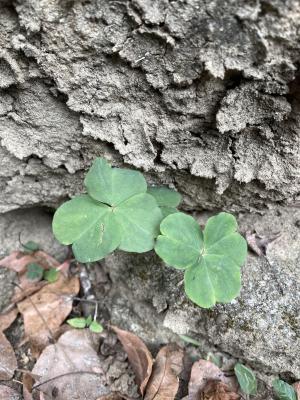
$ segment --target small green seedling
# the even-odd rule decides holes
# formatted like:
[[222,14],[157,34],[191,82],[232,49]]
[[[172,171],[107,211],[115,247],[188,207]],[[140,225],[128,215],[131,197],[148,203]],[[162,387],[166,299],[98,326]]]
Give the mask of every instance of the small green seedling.
[[142,253],[155,248],[156,253],[169,265],[185,271],[185,290],[189,298],[198,305],[205,308],[211,307],[218,302],[227,303],[238,295],[241,287],[241,276],[240,267],[245,261],[247,250],[246,240],[237,232],[237,222],[232,214],[222,213],[209,219],[203,232],[197,222],[192,217],[177,211],[182,196],[175,191],[164,187],[147,187],[146,181],[140,172],[127,169],[112,168],[103,158],[97,158],[88,172],[84,182],[88,193],[77,196],[60,206],[54,215],[53,224],[53,232],[57,239],[66,246],[71,244],[76,259],[81,262],[92,262],[100,260],[116,249],[125,251]]
[[27,270],[26,277],[30,280],[34,281],[38,281],[42,279],[44,274],[44,268],[42,268],[39,264],[33,263],[31,263],[27,265]]
[[257,392],[257,381],[255,376],[252,370],[243,365],[244,364],[237,363],[234,368],[235,374],[236,376],[242,391],[246,394],[249,395],[255,395]]
[[185,335],[179,335],[180,338],[186,343],[191,344],[197,347],[201,347],[203,344],[197,340],[192,338],[192,337]]
[[92,317],[90,316],[87,318],[74,318],[67,320],[67,323],[71,326],[77,329],[83,329],[87,327],[93,332],[96,333],[100,333],[104,330],[103,329],[102,325],[95,320],[92,320]]
[[246,259],[247,249],[246,241],[237,231],[237,222],[233,215],[224,212],[208,219],[203,233],[195,219],[183,213],[171,214],[164,219],[160,226],[161,234],[156,240],[155,251],[167,264],[175,268],[185,270],[184,280],[186,293],[191,300],[201,307],[208,308],[219,302],[225,303],[229,302],[239,294],[241,286],[241,275],[240,268]]
[[39,244],[33,241],[29,241],[24,244],[22,244],[23,247],[25,251],[31,252],[35,252],[41,249]]
[[58,279],[59,273],[56,268],[51,268],[48,270],[46,270],[38,264],[36,263],[31,263],[27,265],[27,270],[26,277],[30,280],[35,281],[39,281],[42,279],[44,279],[51,283],[55,282]]
[[285,382],[279,379],[275,379],[272,383],[273,388],[275,393],[279,400],[297,400],[297,395],[295,390],[292,386]]
[[[159,227],[163,214],[155,198],[155,193],[147,194],[147,185],[143,175],[139,172],[127,169],[112,168],[104,159],[96,158],[84,181],[88,194],[80,195],[65,203],[56,211],[53,221],[53,233],[59,241],[66,245],[72,244],[72,249],[77,260],[81,262],[91,262],[100,260],[117,248],[129,252],[145,252],[153,249],[155,239],[159,232]],[[163,207],[167,207],[168,201],[163,201]],[[171,208],[175,202],[172,197]],[[171,193],[171,190],[167,189],[167,193]]]

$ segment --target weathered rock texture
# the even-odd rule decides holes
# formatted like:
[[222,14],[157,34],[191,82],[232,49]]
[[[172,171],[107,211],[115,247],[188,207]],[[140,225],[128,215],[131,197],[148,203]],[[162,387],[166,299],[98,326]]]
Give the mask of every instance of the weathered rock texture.
[[[288,206],[299,203],[300,183],[300,0],[294,0],[126,0],[0,0],[0,213],[32,206],[55,207],[69,196],[82,191],[82,177],[95,156],[104,156],[115,164],[138,168],[146,173],[149,182],[169,184],[184,194],[183,208],[197,210],[227,209],[237,212],[258,211],[265,215],[264,219],[246,214],[240,216],[240,221],[249,227],[260,223],[288,233],[287,239],[269,255],[270,263],[252,258],[244,270],[244,288],[241,298],[232,304],[215,308],[211,311],[202,311],[189,304],[177,286],[182,276],[162,268],[152,256],[143,257],[116,255],[107,260],[116,288],[116,297],[110,304],[112,315],[117,319],[128,312],[131,327],[138,329],[135,312],[144,318],[150,302],[158,314],[154,320],[164,338],[163,325],[169,331],[193,331],[221,349],[254,363],[266,372],[299,376],[299,294],[299,232],[294,225],[294,211]],[[127,278],[127,290],[120,280],[123,273]],[[150,319],[156,314],[151,308]],[[137,295],[129,296],[136,289]]]
[[31,205],[56,205],[65,197],[81,190],[82,174],[96,155],[104,155],[116,164],[126,163],[147,172],[150,181],[169,183],[185,194],[185,205],[195,208],[261,209],[270,204],[294,202],[299,192],[300,136],[299,74],[300,56],[299,34],[300,24],[300,4],[299,0],[170,1],[45,0],[0,0],[0,212]]

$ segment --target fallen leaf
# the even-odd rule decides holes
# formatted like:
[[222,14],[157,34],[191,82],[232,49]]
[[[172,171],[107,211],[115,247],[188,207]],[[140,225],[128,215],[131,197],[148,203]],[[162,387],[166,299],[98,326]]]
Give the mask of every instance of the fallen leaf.
[[56,282],[46,285],[38,292],[27,298],[18,304],[18,308],[24,319],[25,335],[29,340],[32,348],[33,355],[37,356],[40,352],[51,340],[56,332],[72,310],[72,297],[78,294],[80,288],[79,281],[77,277],[66,278],[61,274]]
[[13,308],[12,310],[6,313],[0,314],[0,332],[2,332],[9,328],[12,323],[13,323],[17,316],[18,312],[17,308]]
[[11,400],[21,400],[21,396],[18,392],[13,389],[9,387],[4,385],[0,385],[0,399]]
[[119,329],[118,327],[112,326],[113,331],[117,334],[119,340],[123,346],[136,377],[137,383],[140,389],[141,394],[144,395],[145,389],[150,377],[152,371],[153,363],[152,355],[144,343],[139,337],[132,333],[124,330]]
[[[0,352],[1,356],[0,361],[0,380],[10,380],[13,376],[17,367],[17,362],[15,354],[13,349],[10,343],[2,332],[0,332]],[[4,396],[3,399],[5,398]]]
[[183,351],[177,344],[170,344],[160,349],[155,360],[151,377],[146,388],[145,400],[164,400],[166,399],[171,400],[175,398],[179,385],[179,379],[178,377],[181,372],[183,365]]
[[98,398],[97,400],[124,400],[125,398],[119,394],[117,393],[110,393],[112,394],[105,395]]
[[256,254],[259,256],[265,256],[268,245],[278,238],[280,237],[280,233],[278,233],[272,236],[266,237],[262,237],[255,233],[248,231],[247,231],[245,237],[246,235],[246,240],[250,249]]
[[23,396],[24,400],[31,400],[33,399],[32,394],[32,389],[34,382],[33,376],[29,373],[23,373],[22,384],[23,382]]
[[299,400],[300,400],[300,381],[295,383],[294,382],[293,386],[296,392],[298,399]]
[[242,397],[241,396],[231,390],[227,385],[222,382],[218,381],[210,381],[206,386],[203,393],[203,399],[212,400],[238,400]]
[[228,386],[229,389],[234,392],[237,392],[238,388],[237,382],[235,378],[230,378],[226,377],[224,373],[213,363],[209,361],[205,360],[200,360],[195,362],[192,367],[188,390],[189,391],[188,400],[199,400],[202,393],[203,393],[206,386],[210,381],[218,381],[223,383]]
[[65,333],[61,336],[56,344],[47,346],[37,361],[32,372],[40,377],[35,386],[44,393],[46,398],[62,400],[96,399],[104,395],[108,395],[110,392],[106,382],[105,374],[101,367],[100,360],[97,353],[100,341],[100,335],[92,333],[87,329],[79,330],[74,329]]

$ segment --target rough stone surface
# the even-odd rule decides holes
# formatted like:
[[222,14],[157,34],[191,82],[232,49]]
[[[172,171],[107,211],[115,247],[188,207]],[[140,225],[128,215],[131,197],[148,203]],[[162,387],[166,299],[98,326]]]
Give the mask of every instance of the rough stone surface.
[[25,206],[41,205],[54,206],[70,195],[82,191],[82,176],[95,156],[104,155],[115,164],[127,164],[145,171],[150,181],[166,183],[177,188],[185,194],[185,206],[200,209],[260,210],[269,205],[293,203],[299,194],[300,139],[299,74],[300,50],[299,44],[300,0],[235,0],[228,2],[222,0],[160,1],[131,0],[127,1],[102,0],[78,1],[0,0],[0,213]]
[[[260,236],[269,237],[280,231],[280,238],[268,245],[266,259],[249,254],[247,263],[243,268],[243,286],[240,296],[229,304],[216,306],[209,310],[202,309],[193,305],[185,296],[183,288],[183,273],[163,265],[153,253],[138,256],[116,253],[104,260],[117,290],[111,306],[113,320],[124,325],[131,326],[153,343],[160,342],[165,335],[164,328],[179,334],[194,336],[205,344],[213,344],[220,350],[246,361],[256,369],[268,375],[279,374],[292,378],[300,379],[300,280],[299,271],[300,253],[299,249],[300,235],[299,223],[300,219],[300,210],[279,209],[275,211],[270,211],[262,217],[257,214],[240,214],[239,221],[242,231],[255,230]],[[200,218],[200,222],[206,221],[207,215],[203,214]]]
[[104,267],[109,269],[113,283],[107,302],[112,319],[138,332],[154,346],[187,331],[203,340],[204,348],[215,345],[220,350],[247,361],[268,378],[279,373],[290,378],[299,376],[299,256],[299,228],[295,224],[300,212],[289,206],[299,204],[300,182],[300,0],[177,0],[15,0],[0,0],[0,215],[1,253],[16,247],[20,223],[22,235],[41,241],[46,250],[48,241],[56,254],[59,250],[50,239],[50,218],[42,211],[23,211],[31,207],[55,207],[67,198],[83,190],[82,178],[95,156],[104,156],[114,164],[137,168],[144,172],[151,183],[162,183],[178,189],[184,195],[183,210],[230,210],[238,213],[243,229],[253,227],[263,235],[282,230],[282,237],[268,248],[267,260],[250,257],[244,271],[244,286],[240,298],[231,304],[207,311],[194,307],[183,295],[180,273],[164,268],[152,254],[141,256],[117,253],[106,260]]

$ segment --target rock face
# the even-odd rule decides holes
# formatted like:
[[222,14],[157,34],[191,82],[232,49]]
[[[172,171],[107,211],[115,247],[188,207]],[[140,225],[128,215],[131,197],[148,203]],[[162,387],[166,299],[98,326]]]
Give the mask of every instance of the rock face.
[[133,0],[129,1],[98,0],[54,1],[21,0],[13,3],[8,0],[0,0],[0,7],[0,212],[30,205],[55,206],[66,197],[82,190],[82,175],[96,155],[103,155],[116,164],[127,164],[147,172],[150,181],[167,183],[185,193],[185,206],[200,209],[262,210],[266,205],[293,203],[299,191],[299,157],[300,141],[299,72],[300,50],[299,46],[300,4],[298,0],[280,1],[274,0],[254,1],[236,0],[228,2],[222,0],[160,1]]
[[[150,183],[162,183],[178,189],[184,195],[183,210],[230,210],[238,213],[242,229],[255,229],[262,234],[282,231],[282,237],[268,248],[267,259],[250,258],[244,272],[244,288],[238,301],[206,311],[195,307],[184,297],[180,273],[164,268],[151,253],[144,256],[116,254],[108,258],[104,263],[110,271],[114,289],[107,300],[113,320],[128,324],[149,341],[158,343],[175,333],[191,332],[221,350],[243,358],[262,372],[300,378],[299,361],[299,229],[299,212],[289,206],[299,204],[300,182],[300,0],[187,0],[117,0],[0,0],[0,215],[15,210],[0,217],[0,239],[7,244],[10,221],[23,220],[25,207],[54,208],[68,197],[82,191],[82,178],[95,156],[104,156],[115,165],[125,165],[143,170]],[[35,211],[25,221],[42,220],[48,225],[40,236],[48,238],[50,220]]]

